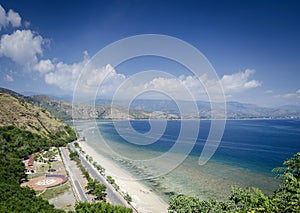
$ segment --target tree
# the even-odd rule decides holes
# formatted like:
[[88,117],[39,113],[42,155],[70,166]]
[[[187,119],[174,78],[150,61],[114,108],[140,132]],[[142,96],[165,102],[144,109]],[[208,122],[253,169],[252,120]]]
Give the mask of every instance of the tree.
[[107,176],[107,180],[110,184],[114,184],[115,182],[115,181],[111,176]]
[[132,202],[132,198],[127,192],[125,196],[124,197],[124,198],[128,203]]
[[105,196],[106,187],[105,185],[100,183],[98,180],[95,179],[93,180],[88,181],[88,185],[86,187],[87,190],[89,190],[88,194],[89,193],[93,195],[96,196],[96,199],[101,200],[103,200]]
[[294,155],[294,156],[283,163],[283,167],[276,168],[272,171],[278,173],[278,177],[282,180],[282,182],[279,186],[279,187],[275,192],[273,199],[277,201],[276,203],[278,208],[281,212],[300,212],[300,152]]
[[69,158],[72,160],[74,160],[79,157],[79,154],[75,151],[73,152],[72,150],[69,155]]
[[96,199],[101,200],[103,200],[104,199],[106,194],[105,195],[106,187],[104,184],[98,183],[95,188],[91,193],[92,195],[96,196]]
[[113,213],[111,212],[118,213],[132,213],[132,209],[124,207],[125,206],[115,206],[106,202],[102,201],[100,202],[94,203],[82,202],[76,203],[75,209],[77,213],[97,212],[106,213]]
[[100,183],[98,180],[95,179],[93,180],[88,181],[88,183],[86,187],[85,188],[90,191],[93,191],[96,187],[96,185]]

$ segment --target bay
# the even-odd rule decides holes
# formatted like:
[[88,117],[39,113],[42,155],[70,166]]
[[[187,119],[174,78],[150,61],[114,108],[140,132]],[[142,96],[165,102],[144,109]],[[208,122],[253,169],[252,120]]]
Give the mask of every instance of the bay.
[[[270,193],[278,186],[278,181],[274,177],[272,169],[282,165],[283,161],[287,159],[300,150],[300,120],[227,120],[222,140],[217,150],[208,163],[202,166],[197,163],[210,129],[210,120],[200,120],[199,133],[194,142],[187,134],[181,149],[171,150],[178,141],[182,121],[168,121],[165,129],[161,135],[156,132],[151,133],[151,125],[147,120],[129,121],[134,131],[129,131],[125,121],[99,121],[95,124],[91,122],[77,122],[76,126],[87,139],[87,143],[100,154],[120,165],[138,179],[144,183],[166,200],[172,195],[181,193],[196,196],[205,199],[209,198],[224,199],[228,196],[232,185],[260,187],[265,193]],[[188,128],[194,128],[196,120],[184,121]],[[152,125],[162,126],[161,121],[153,121]],[[159,156],[170,154],[167,159],[162,160]],[[186,147],[192,147],[191,151],[187,153]],[[151,141],[153,139],[154,143],[146,144],[147,140]]]

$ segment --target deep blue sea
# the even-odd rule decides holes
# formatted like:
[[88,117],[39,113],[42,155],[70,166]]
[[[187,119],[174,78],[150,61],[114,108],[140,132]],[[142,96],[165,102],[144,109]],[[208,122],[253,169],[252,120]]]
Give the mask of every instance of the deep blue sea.
[[[95,131],[86,131],[87,143],[95,148],[96,151],[105,156],[112,159],[117,163],[124,167],[134,175],[141,178],[156,177],[143,181],[159,194],[166,197],[174,193],[182,193],[192,195],[196,195],[205,198],[209,197],[222,198],[229,194],[231,185],[250,186],[260,187],[266,192],[271,193],[276,187],[278,183],[271,171],[275,167],[281,166],[284,160],[288,159],[300,150],[300,120],[227,120],[225,130],[221,142],[215,153],[211,159],[206,165],[202,166],[198,165],[198,159],[208,136],[211,122],[208,120],[201,120],[199,132],[195,143],[183,162],[171,169],[166,174],[158,175],[156,171],[168,171],[174,159],[183,157],[180,155],[186,155],[185,145],[190,146],[190,142],[189,135],[186,135],[186,141],[183,142],[182,149],[172,151],[172,147],[174,146],[178,139],[181,126],[181,121],[177,120],[167,122],[166,129],[158,140],[147,145],[135,144],[130,141],[147,141],[147,137],[149,139],[158,137],[155,133],[147,135],[150,129],[150,123],[146,120],[129,121],[137,134],[130,131],[126,132],[126,122],[122,121],[118,121],[118,128],[123,128],[121,136],[116,129],[113,122],[98,122],[97,127],[103,140],[105,141],[105,147],[95,135]],[[160,161],[158,157],[169,152],[173,152],[171,157],[164,160]],[[189,128],[195,128],[195,121],[191,120],[184,123]],[[154,121],[153,124],[159,126],[161,121]],[[145,138],[141,137],[141,134],[145,134]],[[150,160],[158,158],[153,162]]]

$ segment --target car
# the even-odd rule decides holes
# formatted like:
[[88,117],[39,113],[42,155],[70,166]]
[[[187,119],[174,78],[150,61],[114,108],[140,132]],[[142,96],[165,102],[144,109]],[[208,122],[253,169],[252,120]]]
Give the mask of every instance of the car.
[[57,170],[53,168],[51,168],[47,171],[50,172],[55,172]]

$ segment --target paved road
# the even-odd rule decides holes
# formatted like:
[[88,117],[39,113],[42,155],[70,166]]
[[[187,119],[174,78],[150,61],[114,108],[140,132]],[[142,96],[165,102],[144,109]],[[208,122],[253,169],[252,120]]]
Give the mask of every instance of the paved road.
[[71,163],[69,157],[66,152],[66,148],[65,147],[61,147],[60,149],[61,151],[63,160],[65,163],[66,168],[69,174],[74,186],[76,193],[77,194],[80,201],[86,201],[87,199],[85,192],[80,183],[75,172],[73,170],[70,163]]
[[[104,177],[97,171],[92,166],[80,152],[79,155],[81,161],[83,165],[87,170],[93,178],[97,179],[101,183],[105,185],[106,187],[107,196],[112,203],[112,204],[116,205],[120,205],[128,207],[130,207],[125,199],[114,189],[112,185],[108,183]],[[71,150],[75,151],[75,148],[72,142],[70,145]]]

